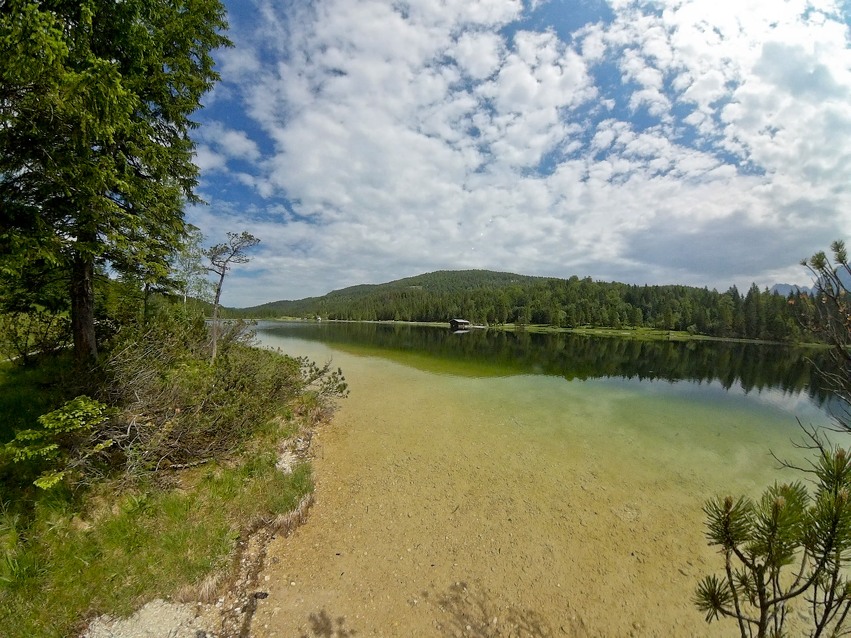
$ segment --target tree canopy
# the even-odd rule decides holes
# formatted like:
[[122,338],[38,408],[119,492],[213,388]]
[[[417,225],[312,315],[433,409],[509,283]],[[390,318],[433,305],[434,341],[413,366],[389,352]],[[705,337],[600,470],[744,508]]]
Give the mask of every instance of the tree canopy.
[[166,262],[184,233],[183,205],[194,200],[198,169],[193,163],[192,113],[199,108],[201,98],[218,78],[211,53],[217,47],[227,46],[225,10],[219,0],[8,0],[0,6],[0,209],[0,278],[5,303],[41,304],[41,299],[21,296],[18,283],[29,278],[62,282],[70,309],[75,349],[80,360],[96,356],[93,280],[97,263],[119,272],[132,269],[149,281],[167,274]]

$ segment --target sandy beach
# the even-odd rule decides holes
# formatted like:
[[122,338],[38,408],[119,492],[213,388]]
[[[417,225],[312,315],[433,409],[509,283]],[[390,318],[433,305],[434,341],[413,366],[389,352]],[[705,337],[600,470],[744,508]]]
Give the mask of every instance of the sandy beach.
[[[616,432],[600,433],[599,439],[561,440],[546,445],[498,409],[435,399],[433,389],[422,386],[415,371],[401,371],[393,380],[392,392],[376,411],[375,396],[385,390],[381,376],[355,375],[351,394],[331,424],[315,438],[316,502],[305,525],[290,536],[272,541],[258,587],[270,595],[258,603],[251,634],[259,638],[302,636],[634,636],[685,637],[730,635],[731,625],[707,625],[690,601],[698,578],[721,564],[703,539],[700,479],[661,466],[651,458],[638,462],[644,451]],[[636,462],[624,467],[631,446]]]

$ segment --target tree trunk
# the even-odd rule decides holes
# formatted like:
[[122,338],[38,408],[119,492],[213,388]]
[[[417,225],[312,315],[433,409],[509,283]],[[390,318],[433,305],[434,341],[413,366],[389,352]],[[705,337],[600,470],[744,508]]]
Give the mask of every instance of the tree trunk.
[[78,253],[73,258],[70,287],[71,305],[71,324],[73,336],[75,358],[78,364],[83,364],[91,362],[96,359],[98,353],[95,332],[94,309],[94,259],[90,256],[82,255]]
[[215,298],[213,307],[212,324],[212,346],[211,361],[215,361],[217,354],[217,345],[219,321],[218,318],[220,297],[223,285],[223,281],[225,276],[224,270],[220,275],[220,278],[216,288]]
[[143,325],[147,325],[149,317],[149,300],[151,292],[151,286],[149,282],[145,282],[143,289]]

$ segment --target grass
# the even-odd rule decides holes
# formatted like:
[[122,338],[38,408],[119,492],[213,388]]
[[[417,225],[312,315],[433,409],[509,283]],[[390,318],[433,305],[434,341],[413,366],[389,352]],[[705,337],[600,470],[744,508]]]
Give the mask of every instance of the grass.
[[[292,511],[313,488],[310,465],[301,463],[287,476],[275,468],[277,443],[299,431],[309,419],[298,415],[298,396],[292,405],[280,405],[287,418],[262,419],[250,429],[251,434],[229,452],[206,464],[170,473],[158,472],[129,484],[119,471],[116,479],[101,479],[75,491],[64,485],[48,491],[34,489],[31,481],[38,474],[25,464],[12,464],[4,460],[0,446],[0,634],[5,638],[77,636],[91,618],[103,614],[125,616],[152,598],[195,600],[217,596],[232,574],[237,541],[257,525]],[[34,426],[37,417],[70,398],[61,394],[71,366],[60,358],[37,368],[20,368],[7,364],[0,365],[0,445],[10,440],[17,430]],[[271,354],[257,351],[256,366],[262,368]]]
[[101,614],[127,615],[148,599],[196,595],[205,579],[212,574],[226,574],[230,567],[233,550],[248,521],[275,516],[292,510],[304,495],[313,490],[309,464],[298,465],[292,474],[284,475],[275,468],[275,455],[248,455],[233,465],[211,464],[183,473],[179,487],[138,489],[124,493],[115,501],[115,485],[101,485],[88,495],[86,507],[78,514],[61,495],[48,495],[38,502],[34,520],[23,530],[20,518],[7,511],[0,514],[0,544],[6,551],[6,561],[0,565],[0,623],[9,638],[37,636],[67,636],[79,631],[90,617]]

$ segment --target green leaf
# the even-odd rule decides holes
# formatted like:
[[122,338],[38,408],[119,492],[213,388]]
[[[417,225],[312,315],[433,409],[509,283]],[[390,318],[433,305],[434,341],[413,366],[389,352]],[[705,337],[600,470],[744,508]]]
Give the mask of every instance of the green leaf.
[[34,484],[41,489],[48,490],[58,485],[63,479],[65,475],[64,470],[59,472],[52,472],[44,474],[34,481]]

